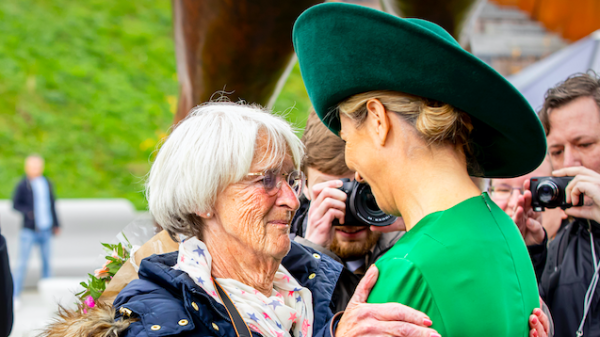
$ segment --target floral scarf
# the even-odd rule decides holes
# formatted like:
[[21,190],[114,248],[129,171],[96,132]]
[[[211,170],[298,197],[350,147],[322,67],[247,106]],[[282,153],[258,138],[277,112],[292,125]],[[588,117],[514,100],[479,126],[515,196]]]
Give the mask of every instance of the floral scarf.
[[[313,320],[312,295],[310,290],[301,286],[281,264],[275,275],[271,296],[267,297],[255,289],[236,280],[217,278],[218,282],[231,299],[242,317],[250,329],[265,336],[272,337],[311,337]],[[222,303],[215,289],[211,275],[211,267],[212,259],[204,243],[195,237],[182,241],[179,247],[178,262],[173,268],[184,272],[190,276],[194,282],[220,303]]]

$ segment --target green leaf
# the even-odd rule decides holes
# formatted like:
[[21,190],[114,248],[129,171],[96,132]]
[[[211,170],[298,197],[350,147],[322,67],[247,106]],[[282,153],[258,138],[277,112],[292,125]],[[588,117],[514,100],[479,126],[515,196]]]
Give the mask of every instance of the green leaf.
[[113,262],[114,263],[119,263],[120,261],[121,260],[117,258],[113,258],[112,256],[106,256],[105,258],[109,261]]
[[121,234],[126,241],[127,241],[128,247],[132,247],[132,245],[126,236],[122,231]]

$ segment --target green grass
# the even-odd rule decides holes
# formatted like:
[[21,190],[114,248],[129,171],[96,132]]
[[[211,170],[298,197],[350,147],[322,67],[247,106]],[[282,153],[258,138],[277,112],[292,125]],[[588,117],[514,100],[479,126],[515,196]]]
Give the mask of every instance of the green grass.
[[[31,153],[38,153],[46,158],[46,174],[53,180],[59,198],[128,198],[139,209],[146,209],[142,181],[150,166],[150,159],[158,141],[167,133],[172,121],[177,99],[176,67],[172,34],[171,2],[154,0],[122,1],[0,0],[0,198],[10,198],[15,185],[22,175],[24,158]],[[287,118],[302,129],[309,104],[297,65],[274,107],[275,111],[287,111]]]
[[307,121],[308,113],[311,104],[304,86],[303,80],[302,80],[298,63],[296,63],[273,107],[273,110],[278,113],[282,113],[299,131],[298,135],[301,136]]

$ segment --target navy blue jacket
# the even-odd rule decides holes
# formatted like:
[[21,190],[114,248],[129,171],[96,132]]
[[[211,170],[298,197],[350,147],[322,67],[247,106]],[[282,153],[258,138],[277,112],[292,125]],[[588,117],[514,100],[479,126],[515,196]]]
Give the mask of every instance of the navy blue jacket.
[[[23,214],[23,227],[33,230],[36,230],[34,211],[34,199],[32,187],[28,178],[24,177],[16,187],[13,198],[13,208]],[[48,188],[50,196],[50,205],[52,214],[53,222],[52,228],[59,227],[59,224],[55,207],[55,198],[52,185],[47,177],[46,179],[48,183]]]
[[[135,337],[178,335],[178,336],[236,336],[233,326],[224,306],[216,301],[192,280],[186,273],[172,269],[177,260],[178,252],[166,253],[168,254],[150,256],[142,261],[139,270],[139,279],[131,282],[120,292],[114,302],[117,320],[122,317],[121,308],[126,308],[132,312],[131,316],[140,319],[131,324],[122,336]],[[292,241],[291,250],[281,263],[302,286],[312,291],[314,314],[313,337],[331,337],[330,326],[333,315],[332,295],[343,266],[330,258]],[[261,336],[253,331],[253,337]]]

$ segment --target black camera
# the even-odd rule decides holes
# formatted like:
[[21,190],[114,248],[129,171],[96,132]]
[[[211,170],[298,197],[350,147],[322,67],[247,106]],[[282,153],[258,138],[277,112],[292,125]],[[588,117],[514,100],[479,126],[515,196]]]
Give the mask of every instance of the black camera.
[[[341,179],[344,185],[339,189],[347,194],[346,204],[345,221],[344,226],[388,226],[395,222],[396,217],[385,213],[379,208],[373,195],[370,186],[367,184],[345,178]],[[338,219],[334,219],[332,226],[340,226]]]
[[[573,207],[573,204],[566,202],[566,196],[565,191],[568,184],[574,177],[570,177],[534,177],[530,179],[530,188],[532,195],[532,200],[531,204],[535,212],[542,212],[546,208],[555,208],[559,207],[563,210],[567,208]],[[584,202],[584,195],[580,193],[577,206],[582,206]]]

